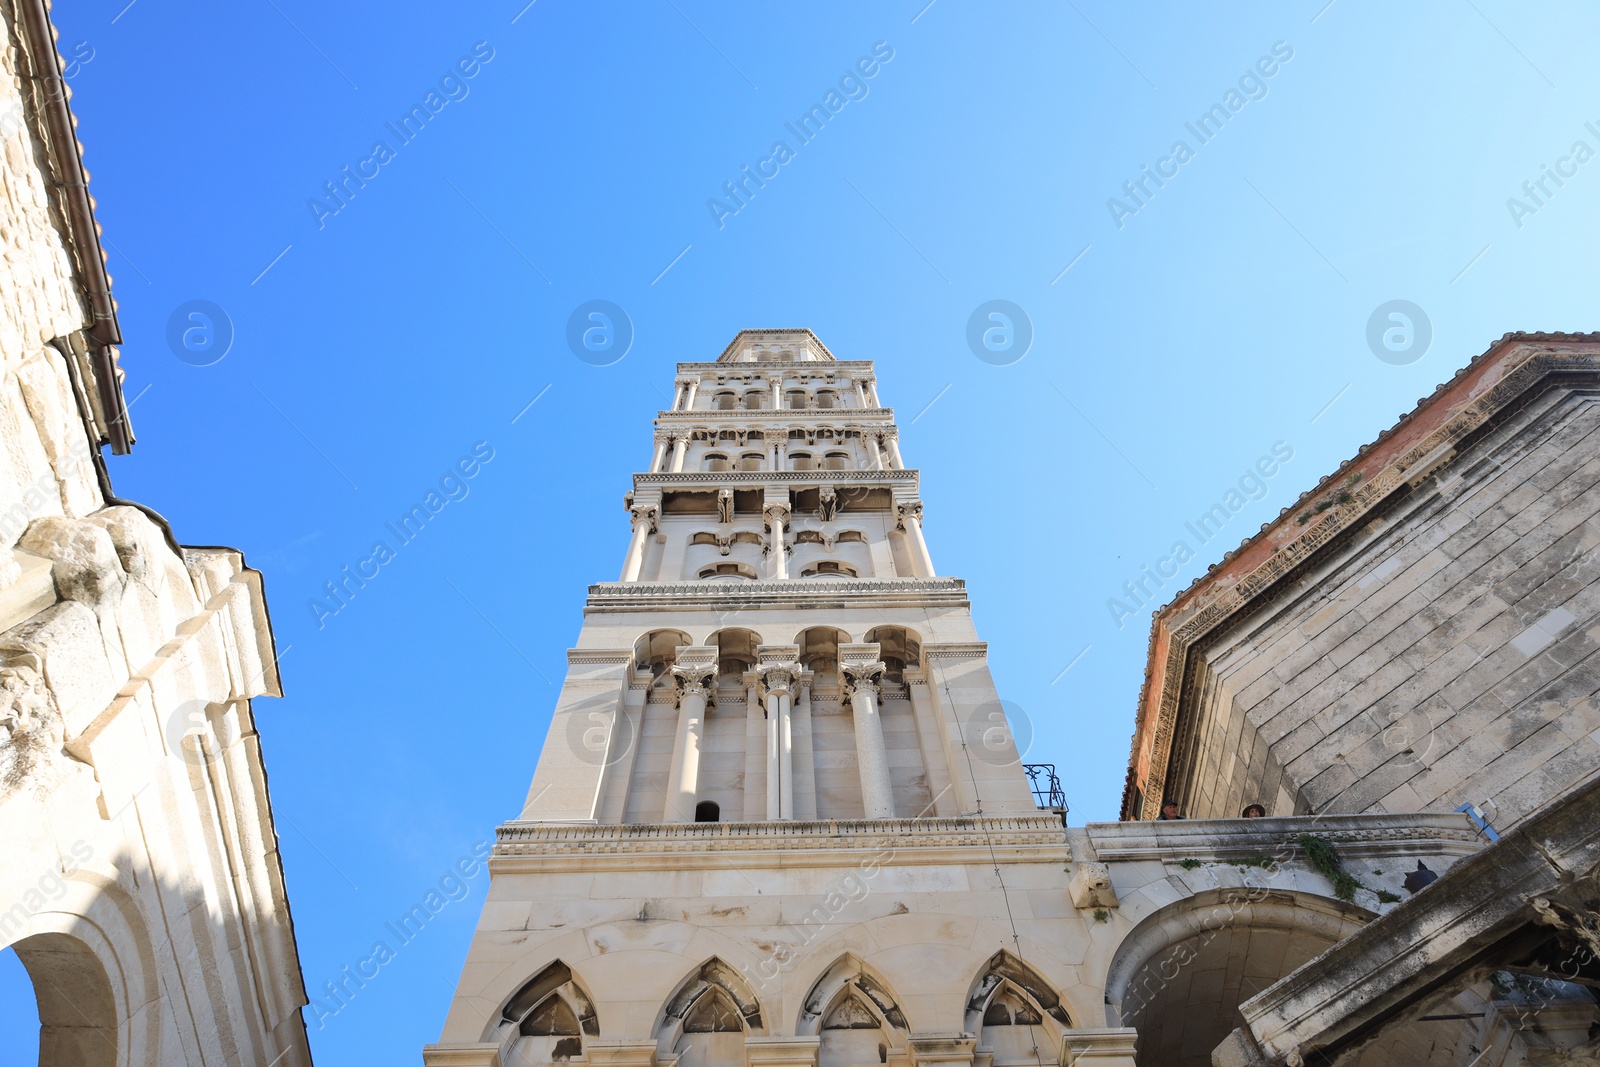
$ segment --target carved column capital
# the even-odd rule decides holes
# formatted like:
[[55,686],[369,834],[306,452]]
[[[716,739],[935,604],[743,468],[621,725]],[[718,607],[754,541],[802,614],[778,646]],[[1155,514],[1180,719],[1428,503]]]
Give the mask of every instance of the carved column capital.
[[920,527],[923,517],[923,503],[919,500],[896,505],[896,528],[902,531],[907,529],[906,523],[908,518],[913,519]]
[[659,508],[652,505],[630,506],[631,522],[636,527],[641,523],[647,523],[649,533],[653,534],[657,532],[658,528]]
[[705,699],[707,706],[714,704],[714,693],[717,668],[715,664],[692,664],[688,665],[676,665],[671,668],[676,690],[676,702],[680,707],[684,697],[699,696]]
[[787,503],[769,503],[763,505],[763,515],[768,525],[773,525],[779,523],[788,523],[791,512],[791,506]]
[[847,700],[858,691],[869,692],[875,696],[879,694],[883,678],[887,668],[885,662],[879,660],[871,662],[849,662],[841,663],[839,668],[844,680],[844,689]]
[[769,694],[793,695],[802,668],[798,662],[787,663],[765,664],[758,668],[763,698]]

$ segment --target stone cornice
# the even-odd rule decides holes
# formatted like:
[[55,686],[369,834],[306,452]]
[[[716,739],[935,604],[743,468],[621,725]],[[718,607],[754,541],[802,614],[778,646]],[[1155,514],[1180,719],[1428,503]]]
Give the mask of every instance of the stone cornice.
[[772,607],[835,608],[909,606],[951,608],[969,607],[964,580],[957,578],[902,578],[898,579],[829,579],[822,581],[803,579],[745,581],[647,582],[607,582],[590,585],[584,612],[639,612],[672,609],[730,608],[737,610]]
[[[849,425],[852,421],[862,419],[892,421],[894,408],[865,408],[833,407],[835,408],[775,409],[771,408],[757,409],[737,408],[729,409],[697,408],[686,410],[663,409],[658,411],[657,422],[661,424],[713,419],[719,421],[754,421],[762,424],[779,423],[793,423],[797,429],[815,428],[836,423],[844,424],[842,428],[854,428]],[[882,429],[874,424],[873,429]]]
[[1142,821],[1089,824],[1085,830],[1099,862],[1127,862],[1152,859],[1174,861],[1186,859],[1223,862],[1261,856],[1289,855],[1299,851],[1298,837],[1309,833],[1334,843],[1345,857],[1448,854],[1462,856],[1477,852],[1484,844],[1465,814],[1403,813],[1164,821]]
[[818,376],[824,376],[831,371],[840,376],[847,371],[866,371],[870,374],[873,368],[873,361],[869,360],[793,361],[776,360],[741,362],[695,361],[676,363],[676,374],[681,377],[708,376],[736,377],[755,370],[765,371],[780,370],[803,372]]
[[[1509,335],[1502,339],[1330,475],[1157,612],[1151,631],[1146,679],[1140,696],[1122,813],[1126,819],[1152,816],[1160,799],[1179,783],[1167,782],[1191,647],[1256,607],[1285,579],[1305,566],[1327,546],[1370,521],[1405,490],[1416,485],[1454,459],[1458,447],[1526,395],[1552,381],[1580,376],[1591,382],[1600,376],[1600,335]],[[1132,798],[1135,785],[1140,787],[1145,805],[1135,811]],[[1297,520],[1302,513],[1312,516],[1305,524]]]
[[1065,864],[1072,855],[1057,815],[1015,817],[600,825],[560,823],[510,822],[499,827],[490,868],[497,874],[567,870],[596,871],[614,869],[741,869],[796,866],[796,853],[803,853],[806,866],[856,866],[870,860],[880,865],[919,865],[958,862],[988,862],[990,847],[1000,859]]
[[922,647],[923,656],[930,658],[952,659],[982,658],[987,656],[987,642],[971,642],[925,643]]
[[912,469],[875,470],[739,471],[717,471],[637,473],[633,476],[635,488],[654,487],[736,485],[748,486],[766,484],[807,486],[816,485],[883,485],[916,488],[919,482],[919,470]]

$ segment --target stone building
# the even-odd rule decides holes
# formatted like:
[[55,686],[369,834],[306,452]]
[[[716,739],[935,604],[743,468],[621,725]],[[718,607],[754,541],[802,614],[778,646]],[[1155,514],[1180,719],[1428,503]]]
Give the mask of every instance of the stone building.
[[[1600,1017],[1578,974],[1549,966],[1583,944],[1582,892],[1558,886],[1559,856],[1584,857],[1589,820],[1528,805],[1530,823],[1493,845],[1480,813],[1425,801],[1331,808],[1296,793],[1293,758],[1256,754],[1242,727],[1197,727],[1184,734],[1210,738],[1179,795],[1205,819],[1066,826],[1051,795],[1031,793],[959,579],[937,574],[924,536],[917,471],[906,467],[869,361],[838,360],[809,330],[744,330],[715,361],[679,363],[673,407],[657,416],[654,454],[626,497],[632,528],[618,581],[593,585],[523,812],[498,830],[486,903],[440,1041],[423,1052],[432,1067],[580,1063],[672,1067],[1082,1063],[1162,1065],[1313,1062],[1323,1046],[1360,1065],[1510,1064],[1585,1043]],[[1582,341],[1520,339],[1483,358],[1364,456],[1363,478],[1342,472],[1258,538],[1308,564],[1356,514],[1422,477],[1448,477],[1442,433],[1476,480],[1500,469],[1468,454],[1476,441],[1510,441],[1559,465],[1510,475],[1535,481],[1553,503],[1582,497],[1582,417]],[[1377,931],[1407,927],[1408,944],[1458,953],[1460,966],[1424,990],[1393,984],[1376,1015],[1331,1010],[1327,979],[1407,958]],[[1376,582],[1308,577],[1300,610],[1231,568],[1241,558],[1265,565],[1252,541],[1206,580],[1272,605],[1283,631],[1387,578],[1392,604],[1408,596],[1402,564],[1389,564]],[[1549,920],[1530,933],[1524,911],[1485,908],[1509,841]],[[1486,971],[1473,924],[1492,912],[1507,917],[1506,945]],[[1423,902],[1462,916],[1446,938],[1411,927]],[[1316,1022],[1365,1028],[1356,1037],[1284,1039]],[[1413,493],[1409,512],[1458,530],[1469,507],[1450,520]],[[1177,783],[1139,772],[1130,814],[1151,815],[1145,782]],[[1337,951],[1358,953],[1338,973],[1303,965]],[[1258,796],[1271,808],[1265,818],[1227,817]],[[1548,623],[1554,589],[1522,608]],[[1566,519],[1544,522],[1547,544],[1573,528]],[[1557,629],[1548,645],[1564,657],[1577,648]],[[1170,677],[1210,695],[1177,665]],[[1515,426],[1489,417],[1500,400]],[[1540,818],[1542,850],[1525,844]],[[1258,643],[1265,626],[1239,624]]]
[[113,495],[100,448],[126,454],[133,442],[115,349],[121,339],[45,0],[0,0],[4,72],[0,82],[0,580],[0,947],[12,947],[33,981],[40,1023],[40,1062],[55,1067],[197,1063],[308,1065],[301,980],[250,699],[280,691],[260,577],[231,549],[181,547],[160,515]]
[[1509,334],[1157,613],[1123,806],[1125,817],[1151,819],[1168,798],[1192,816],[1221,819],[1259,802],[1270,814],[1314,820],[1467,811],[1494,843],[1411,901],[1244,1003],[1226,1063],[1339,1062],[1398,1033],[1435,1041],[1405,1063],[1467,1063],[1445,1038],[1452,1029],[1480,1064],[1596,1062],[1600,1056],[1593,988],[1600,980],[1600,835],[1600,403],[1600,335]]

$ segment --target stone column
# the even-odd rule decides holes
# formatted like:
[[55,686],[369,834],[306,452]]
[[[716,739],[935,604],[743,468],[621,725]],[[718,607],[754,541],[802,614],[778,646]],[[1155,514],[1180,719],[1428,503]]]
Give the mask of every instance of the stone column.
[[685,433],[676,437],[672,454],[670,471],[674,473],[682,473],[689,438],[689,434]]
[[782,409],[782,398],[783,394],[782,383],[782,377],[781,374],[772,378],[771,387],[774,410]]
[[687,385],[682,404],[681,410],[692,410],[696,399],[698,384],[698,380],[690,380]]
[[[881,683],[886,666],[882,659],[845,661],[845,648],[841,647],[840,671],[847,700],[851,706],[865,819],[886,819],[894,817],[894,804],[886,748],[878,704]],[[878,654],[876,645],[870,645],[871,653],[874,657]]]
[[871,406],[869,402],[865,385],[863,381],[859,379],[853,379],[854,391],[858,401],[859,406],[864,409]]
[[690,822],[694,820],[698,786],[698,771],[704,718],[708,705],[714,698],[716,666],[714,661],[710,663],[681,663],[671,668],[677,691],[677,705],[679,716],[668,783],[664,822]]
[[788,579],[787,550],[785,538],[785,526],[791,507],[786,503],[779,504],[767,503],[764,508],[765,516],[771,532],[768,550],[770,556],[769,569],[770,577],[781,580]]
[[872,463],[872,469],[883,470],[885,466],[880,435],[876,434],[863,434],[863,438],[866,443]]
[[923,506],[919,500],[906,504],[900,504],[896,506],[897,520],[897,528],[904,532],[908,540],[913,563],[919,577],[936,577],[921,526]]
[[648,469],[653,473],[662,471],[662,467],[670,437],[662,436],[657,436],[655,443],[655,450]]
[[898,443],[897,435],[886,433],[885,437],[893,469],[905,469],[905,467]]
[[753,671],[745,675],[747,699],[746,751],[744,785],[745,789],[744,821],[762,821],[766,810],[763,780],[765,763],[764,755],[766,720],[760,694],[759,674]]
[[766,816],[767,820],[793,819],[794,813],[792,702],[795,683],[800,673],[797,646],[760,646],[757,651],[759,664],[758,669],[766,705]]
[[793,735],[793,766],[795,774],[795,801],[794,818],[801,820],[814,820],[818,817],[815,778],[815,767],[812,725],[811,691],[813,674],[804,670],[799,679],[799,691],[792,723]]
[[657,531],[658,509],[652,506],[638,506],[630,509],[632,516],[633,532],[620,581],[626,582],[637,582],[641,572],[647,537]]

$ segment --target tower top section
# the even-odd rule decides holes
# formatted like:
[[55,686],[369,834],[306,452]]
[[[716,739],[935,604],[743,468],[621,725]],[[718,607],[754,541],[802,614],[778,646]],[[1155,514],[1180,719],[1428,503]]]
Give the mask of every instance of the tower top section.
[[809,328],[791,328],[787,329],[742,329],[717,359],[718,363],[780,362],[833,362],[837,359]]

